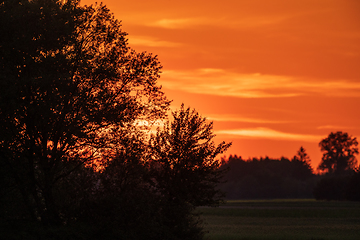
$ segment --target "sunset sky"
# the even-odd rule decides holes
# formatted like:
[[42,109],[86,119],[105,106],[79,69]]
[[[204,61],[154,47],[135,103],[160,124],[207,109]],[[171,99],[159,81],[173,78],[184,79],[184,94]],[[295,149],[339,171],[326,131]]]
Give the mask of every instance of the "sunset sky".
[[[233,145],[225,155],[236,154],[245,158],[267,156],[275,158],[285,157],[292,158],[302,145],[311,158],[313,167],[317,167],[321,159],[321,152],[317,144],[332,131],[343,131],[360,139],[360,0],[221,0],[184,0],[180,1],[160,0],[103,0],[104,4],[113,12],[116,18],[122,21],[123,30],[127,32],[130,46],[138,51],[146,51],[157,55],[163,66],[163,72],[159,81],[169,99],[173,100],[172,107],[176,110],[182,103],[193,108],[213,122],[217,141],[232,141]],[[81,4],[94,4],[94,0],[82,0]]]

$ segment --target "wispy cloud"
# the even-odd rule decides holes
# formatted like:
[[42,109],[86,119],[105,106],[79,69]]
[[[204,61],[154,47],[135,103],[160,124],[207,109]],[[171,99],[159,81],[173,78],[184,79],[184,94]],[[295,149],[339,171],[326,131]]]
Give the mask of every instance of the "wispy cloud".
[[278,131],[272,129],[259,127],[259,128],[238,129],[222,130],[221,130],[214,132],[218,135],[222,134],[223,135],[229,135],[242,138],[261,138],[265,139],[284,140],[298,141],[315,142],[319,142],[324,136],[319,135],[299,134],[293,133],[289,133]]
[[360,97],[360,82],[352,82],[344,80],[324,80],[320,81],[313,79],[307,79],[285,76],[261,74],[257,73],[251,74],[245,74],[227,71],[220,69],[198,69],[191,71],[173,71],[169,70],[163,72],[160,82],[164,88],[176,90],[180,90],[192,93],[205,94],[246,98],[260,98],[283,97],[292,97],[313,94],[319,94],[333,96],[351,96]]
[[316,128],[319,129],[326,129],[337,130],[335,131],[339,130],[339,131],[343,129],[353,129],[353,127],[346,126],[342,126],[328,125],[323,125],[325,126],[320,126]]
[[225,16],[211,17],[200,17],[178,18],[165,18],[145,21],[139,24],[147,26],[163,28],[168,29],[177,29],[192,28],[202,26],[208,26],[219,27],[232,28],[243,29],[254,28],[278,24],[294,16],[288,14],[283,15],[263,16],[265,15],[251,16],[241,16],[243,17],[236,16],[236,18],[232,17]]
[[131,36],[129,39],[129,43],[132,45],[137,45],[153,47],[177,47],[183,45],[180,43],[173,42],[161,40],[156,38],[145,36]]
[[211,115],[207,116],[207,119],[212,121],[227,122],[237,122],[256,123],[267,123],[274,124],[289,123],[289,121],[274,120],[266,119],[253,118],[245,117],[230,115]]

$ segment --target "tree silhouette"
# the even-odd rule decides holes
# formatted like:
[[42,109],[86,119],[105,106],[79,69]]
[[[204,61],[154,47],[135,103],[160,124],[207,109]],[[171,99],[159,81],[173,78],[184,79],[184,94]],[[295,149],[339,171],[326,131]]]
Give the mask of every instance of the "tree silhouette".
[[213,126],[212,122],[208,123],[205,118],[201,117],[196,111],[189,108],[185,109],[183,104],[179,110],[172,113],[173,121],[166,122],[164,127],[157,132],[150,140],[151,148],[153,152],[151,163],[155,172],[158,173],[156,180],[156,187],[161,192],[168,197],[169,201],[182,202],[186,202],[190,203],[194,206],[217,204],[220,199],[215,197],[220,193],[215,188],[222,175],[219,169],[221,162],[215,157],[222,153],[232,145],[228,143],[223,142],[216,146],[213,140],[215,136],[212,131]]
[[310,158],[306,152],[306,150],[301,146],[297,153],[294,157],[294,159],[298,160],[298,161],[308,164],[309,166],[311,161]]
[[323,153],[322,160],[318,168],[323,171],[327,171],[329,173],[341,173],[347,170],[355,169],[357,162],[355,155],[359,153],[357,147],[358,143],[355,137],[354,138],[345,133],[339,131],[335,133],[331,132],[328,137],[322,140],[319,144]]
[[152,153],[150,161],[151,168],[153,172],[153,185],[162,197],[166,220],[166,225],[177,227],[172,231],[179,231],[183,233],[180,239],[189,239],[192,232],[202,233],[196,227],[196,222],[194,218],[189,218],[196,207],[206,205],[211,206],[218,205],[224,195],[217,188],[217,184],[221,182],[223,171],[219,169],[221,162],[215,158],[230,147],[232,143],[227,143],[223,142],[216,146],[213,141],[214,135],[212,131],[213,126],[212,122],[208,123],[205,118],[201,117],[196,111],[189,108],[185,109],[183,104],[179,110],[172,113],[173,121],[167,121],[162,129],[158,129],[157,133],[151,136],[150,143]]
[[314,195],[316,199],[337,200],[359,200],[357,196],[359,195],[357,184],[358,180],[357,165],[357,161],[355,155],[359,153],[357,147],[358,143],[355,137],[354,138],[345,133],[339,131],[335,133],[331,132],[328,137],[322,140],[319,144],[323,153],[322,161],[319,165],[318,169],[328,173],[323,176],[314,189]]
[[[22,238],[21,230],[28,229],[32,239],[199,239],[203,236],[201,228],[193,214],[194,207],[201,205],[218,205],[223,194],[215,188],[221,180],[220,162],[214,159],[231,145],[224,143],[215,146],[213,140],[212,123],[208,123],[194,110],[182,108],[153,135],[149,135],[153,121],[165,121],[170,104],[157,84],[161,66],[156,56],[145,53],[137,53],[127,46],[126,33],[121,30],[121,25],[103,4],[81,7],[78,0],[5,0],[0,3],[0,109],[1,219],[1,229],[20,227],[15,231],[10,231],[1,236],[11,239]],[[150,123],[149,126],[138,122]],[[62,229],[57,235],[55,230]],[[30,222],[29,226],[21,225]],[[74,224],[76,230],[70,228]],[[39,225],[41,230],[36,232]]]
[[294,171],[294,175],[298,177],[299,178],[304,179],[308,178],[313,174],[313,170],[311,164],[311,160],[307,153],[306,154],[306,150],[301,146],[296,155],[293,157],[292,162],[294,164],[296,164]]
[[36,0],[32,1],[18,1],[3,1],[0,5],[0,57],[0,126],[0,156],[1,164],[6,170],[19,191],[31,217],[48,224],[61,224],[64,220],[56,196],[66,178],[86,164],[101,163],[105,166],[115,157],[118,149],[125,148],[125,141],[119,141],[131,135],[122,133],[132,130],[135,120],[142,119],[151,121],[164,116],[169,104],[156,82],[162,67],[156,57],[145,53],[136,53],[127,46],[126,33],[121,30],[121,25],[104,5],[80,7],[77,1]]

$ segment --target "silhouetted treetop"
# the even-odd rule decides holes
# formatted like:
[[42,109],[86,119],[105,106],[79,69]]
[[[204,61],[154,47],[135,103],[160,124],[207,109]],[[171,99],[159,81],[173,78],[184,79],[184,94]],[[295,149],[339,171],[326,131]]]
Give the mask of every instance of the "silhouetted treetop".
[[215,189],[217,185],[221,180],[222,172],[219,170],[221,162],[216,157],[228,149],[232,144],[223,142],[217,145],[213,141],[214,136],[212,122],[208,122],[195,111],[188,108],[186,110],[182,104],[181,109],[172,113],[173,121],[167,121],[162,129],[159,128],[157,133],[150,138],[150,145],[153,153],[151,161],[152,168],[155,174],[156,182],[155,187],[171,201],[175,203],[183,202],[192,204],[193,206],[208,205],[214,205],[218,204],[222,197],[221,191]]
[[357,145],[358,145],[357,139],[344,132],[339,131],[335,133],[331,132],[328,137],[322,140],[319,144],[320,148],[323,153],[322,160],[318,168],[323,171],[327,171],[329,173],[339,173],[343,172],[347,170],[354,170],[357,166],[357,160],[355,155],[359,153]]
[[296,155],[293,157],[292,162],[294,165],[298,165],[298,167],[296,167],[297,171],[294,171],[295,176],[302,178],[306,178],[312,175],[313,171],[313,169],[311,165],[311,160],[307,153],[306,154],[306,150],[301,146]]

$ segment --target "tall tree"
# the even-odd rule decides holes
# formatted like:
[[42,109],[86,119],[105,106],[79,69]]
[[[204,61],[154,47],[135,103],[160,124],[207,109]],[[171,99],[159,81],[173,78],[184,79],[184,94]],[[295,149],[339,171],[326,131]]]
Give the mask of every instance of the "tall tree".
[[[232,143],[227,143],[223,142],[217,145],[213,141],[214,135],[212,130],[213,126],[212,122],[208,122],[195,111],[189,108],[185,109],[183,104],[180,109],[172,113],[173,120],[165,123],[163,127],[158,129],[157,133],[151,136],[150,145],[152,154],[149,163],[151,167],[154,187],[162,197],[167,223],[167,225],[175,227],[174,231],[178,231],[190,234],[192,233],[191,226],[182,223],[192,223],[191,218],[187,220],[181,220],[188,218],[196,206],[205,205],[213,206],[219,204],[223,196],[221,192],[216,187],[221,181],[224,172],[220,168],[221,162],[216,157],[230,147]],[[190,239],[188,235],[184,234],[180,239]]]
[[311,165],[311,160],[310,158],[306,152],[306,150],[301,146],[296,155],[293,157],[292,162],[295,166],[294,173],[296,177],[303,179],[305,179],[309,177],[313,174],[313,169]]
[[30,215],[34,218],[49,223],[62,223],[61,215],[55,195],[61,181],[85,164],[90,164],[97,161],[105,164],[115,156],[111,149],[122,149],[120,139],[129,135],[121,135],[124,129],[131,129],[137,119],[153,120],[164,116],[169,104],[157,82],[162,67],[156,57],[146,53],[136,53],[127,46],[126,33],[121,30],[121,24],[113,16],[105,6],[101,5],[81,7],[76,0],[61,1],[57,0],[25,0],[11,1],[5,0],[0,2],[0,126],[0,164],[8,170],[21,194]]
[[348,133],[339,131],[337,132],[331,132],[328,137],[322,140],[319,144],[320,148],[323,153],[322,160],[318,168],[323,171],[326,171],[330,173],[340,173],[345,171],[350,170],[355,168],[357,164],[357,160],[355,155],[359,153],[357,146],[358,142],[355,137],[349,136]]
[[295,159],[301,162],[308,164],[310,164],[311,160],[307,153],[306,154],[306,150],[301,146],[299,150],[298,150],[296,155],[295,155],[293,159]]

